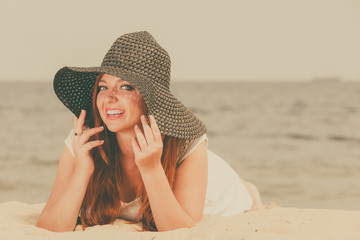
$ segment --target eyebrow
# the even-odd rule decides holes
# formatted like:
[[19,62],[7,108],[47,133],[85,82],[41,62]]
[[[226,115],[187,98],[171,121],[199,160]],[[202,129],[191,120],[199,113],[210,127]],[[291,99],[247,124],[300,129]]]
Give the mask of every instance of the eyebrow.
[[[99,83],[103,82],[106,83],[106,80],[105,79],[101,79],[99,82]],[[116,80],[118,82],[123,81],[126,82],[120,78]]]

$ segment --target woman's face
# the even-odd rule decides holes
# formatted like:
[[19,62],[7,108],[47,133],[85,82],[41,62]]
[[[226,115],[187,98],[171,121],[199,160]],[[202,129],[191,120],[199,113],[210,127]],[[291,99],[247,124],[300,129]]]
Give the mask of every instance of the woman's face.
[[133,131],[134,126],[141,123],[140,117],[147,112],[145,103],[141,94],[135,87],[128,82],[114,76],[106,74],[103,74],[98,84],[98,92],[96,104],[103,121],[109,130],[113,132],[122,132]]

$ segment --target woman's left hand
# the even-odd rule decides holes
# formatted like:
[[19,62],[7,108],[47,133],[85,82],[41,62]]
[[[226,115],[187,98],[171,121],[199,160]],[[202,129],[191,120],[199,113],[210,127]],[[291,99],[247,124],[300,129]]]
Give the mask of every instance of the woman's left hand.
[[141,120],[144,132],[144,134],[141,130],[136,124],[134,128],[135,130],[136,139],[134,135],[132,140],[132,144],[135,156],[135,162],[140,170],[150,170],[155,168],[161,165],[161,159],[163,148],[163,143],[160,131],[154,118],[151,114],[149,117],[150,123],[150,127],[147,122],[145,116],[141,116]]

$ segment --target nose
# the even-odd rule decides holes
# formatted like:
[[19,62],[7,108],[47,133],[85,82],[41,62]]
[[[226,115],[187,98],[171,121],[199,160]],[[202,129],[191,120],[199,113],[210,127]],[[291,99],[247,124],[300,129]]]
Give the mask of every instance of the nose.
[[107,92],[106,99],[108,100],[112,100],[116,99],[116,89],[112,88],[113,89],[109,89]]

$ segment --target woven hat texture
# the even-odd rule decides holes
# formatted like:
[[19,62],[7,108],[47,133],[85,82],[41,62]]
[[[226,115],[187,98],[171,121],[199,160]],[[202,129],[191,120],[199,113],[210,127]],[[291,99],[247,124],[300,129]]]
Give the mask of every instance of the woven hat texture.
[[129,33],[120,36],[113,44],[105,56],[100,67],[71,67],[67,66],[60,69],[55,75],[53,86],[56,94],[66,107],[78,117],[82,109],[86,110],[88,115],[92,115],[92,94],[95,82],[99,73],[104,73],[118,77],[130,83],[136,87],[142,95],[148,110],[148,115],[153,114],[161,132],[163,134],[189,140],[195,139],[206,133],[206,126],[187,108],[170,92],[170,75],[171,63],[169,55],[165,49],[161,47],[151,34],[146,31],[139,32]]

